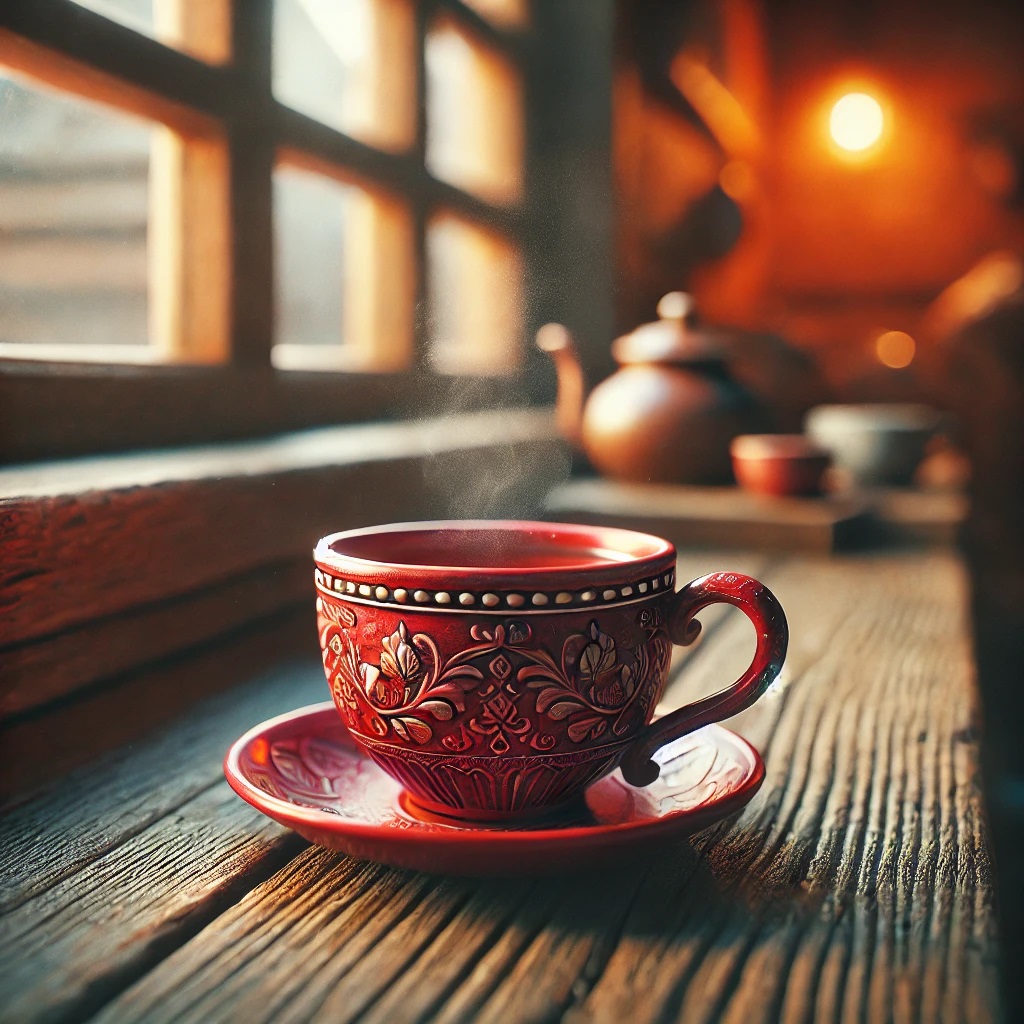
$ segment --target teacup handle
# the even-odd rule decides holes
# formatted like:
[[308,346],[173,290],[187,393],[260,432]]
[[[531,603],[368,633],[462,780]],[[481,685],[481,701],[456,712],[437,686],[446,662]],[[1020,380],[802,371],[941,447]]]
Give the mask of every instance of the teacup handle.
[[660,768],[652,758],[653,753],[668,742],[706,725],[735,715],[749,707],[762,696],[781,671],[788,645],[788,625],[783,609],[771,591],[756,579],[740,574],[720,572],[707,575],[690,582],[674,595],[669,613],[668,630],[674,643],[687,646],[699,636],[701,625],[693,617],[707,606],[717,603],[728,603],[741,609],[753,623],[757,633],[757,645],[753,660],[747,671],[731,686],[680,708],[650,724],[627,749],[619,765],[627,783],[638,787],[650,784],[658,778]]

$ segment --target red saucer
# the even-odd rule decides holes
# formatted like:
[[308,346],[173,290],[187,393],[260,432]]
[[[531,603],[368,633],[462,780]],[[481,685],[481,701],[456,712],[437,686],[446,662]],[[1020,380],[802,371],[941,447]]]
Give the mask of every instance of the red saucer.
[[644,789],[627,786],[618,771],[592,785],[577,805],[530,824],[474,825],[429,815],[412,806],[399,785],[364,755],[343,726],[332,702],[309,706],[260,724],[233,743],[224,760],[225,776],[235,792],[259,810],[314,843],[361,858],[430,872],[478,875],[527,875],[568,870],[640,852],[665,840],[690,835],[742,808],[756,793],[764,778],[764,765],[757,751],[738,735],[712,724],[665,746],[654,757],[662,767],[660,779]]

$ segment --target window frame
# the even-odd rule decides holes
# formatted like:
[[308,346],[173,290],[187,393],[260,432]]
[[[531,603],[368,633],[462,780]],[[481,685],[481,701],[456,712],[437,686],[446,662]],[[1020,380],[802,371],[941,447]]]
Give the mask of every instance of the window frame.
[[[271,93],[272,0],[224,0],[230,26],[230,60],[216,64],[194,57],[68,0],[34,0],[0,7],[0,63],[75,95],[165,123],[195,138],[219,141],[226,161],[226,254],[229,270],[224,309],[227,361],[213,365],[50,362],[29,358],[0,358],[0,462],[260,436],[283,430],[374,418],[395,418],[438,410],[450,395],[463,410],[509,401],[509,377],[454,376],[434,370],[425,359],[425,317],[415,316],[413,364],[403,370],[384,373],[275,369],[270,361],[274,340],[272,174],[278,161],[385,192],[408,206],[413,224],[412,284],[414,308],[422,309],[426,300],[425,236],[429,219],[448,211],[499,235],[520,251],[524,269],[523,337],[537,321],[530,299],[537,235],[528,202],[494,204],[433,177],[425,167],[425,36],[434,17],[450,16],[485,46],[498,50],[522,76],[523,124],[528,125],[535,96],[532,18],[525,29],[496,27],[459,0],[413,0],[416,49],[416,113],[414,143],[401,153],[377,149],[284,105]],[[531,135],[524,133],[524,196],[531,195]],[[513,401],[537,400],[526,380]]]

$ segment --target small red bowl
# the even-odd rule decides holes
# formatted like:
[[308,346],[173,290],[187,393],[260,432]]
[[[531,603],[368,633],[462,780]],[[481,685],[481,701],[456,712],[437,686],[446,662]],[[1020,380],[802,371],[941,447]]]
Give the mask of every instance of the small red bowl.
[[774,496],[819,495],[822,491],[822,478],[831,461],[828,451],[803,435],[764,435],[743,435],[735,438],[730,445],[734,474],[739,484],[750,492]]

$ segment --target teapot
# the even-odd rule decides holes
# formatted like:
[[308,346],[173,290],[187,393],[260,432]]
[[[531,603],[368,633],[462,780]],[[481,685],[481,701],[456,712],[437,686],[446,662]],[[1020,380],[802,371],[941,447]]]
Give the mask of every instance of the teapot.
[[554,360],[558,383],[556,421],[562,436],[585,453],[598,472],[622,481],[673,483],[723,483],[731,480],[729,445],[734,436],[759,431],[764,420],[757,400],[729,374],[726,351],[716,333],[702,328],[691,295],[672,291],[658,302],[659,321],[643,325],[612,342],[612,354],[620,368],[595,387],[585,401],[584,373],[572,338],[565,326],[549,323],[538,330],[537,345]]

